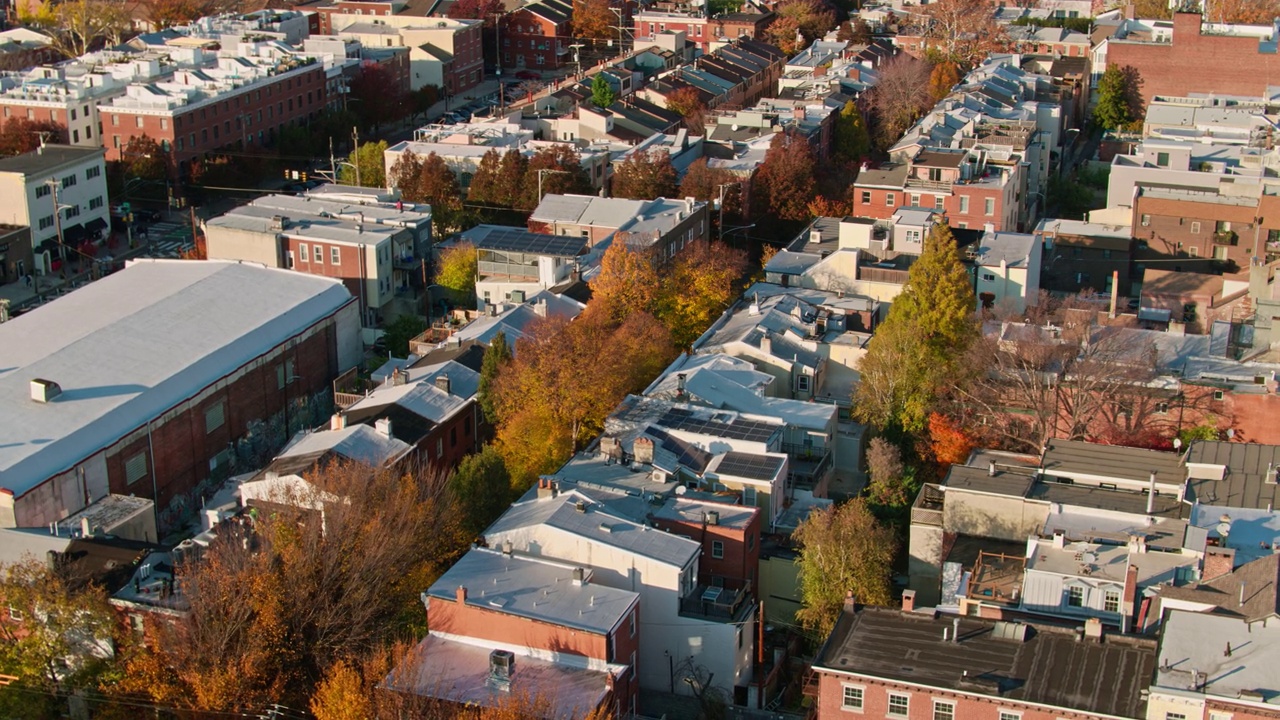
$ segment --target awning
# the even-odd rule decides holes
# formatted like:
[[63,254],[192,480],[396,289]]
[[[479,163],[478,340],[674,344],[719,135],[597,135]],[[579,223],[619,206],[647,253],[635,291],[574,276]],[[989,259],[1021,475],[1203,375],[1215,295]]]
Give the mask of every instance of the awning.
[[1171,311],[1168,309],[1163,309],[1143,307],[1138,310],[1138,319],[1141,320],[1168,323],[1171,318]]
[[86,231],[84,225],[78,223],[73,225],[63,227],[62,234],[64,244],[73,244],[77,242],[86,235]]
[[85,225],[86,232],[90,234],[91,237],[95,237],[108,227],[108,222],[104,219],[99,217],[88,221]]

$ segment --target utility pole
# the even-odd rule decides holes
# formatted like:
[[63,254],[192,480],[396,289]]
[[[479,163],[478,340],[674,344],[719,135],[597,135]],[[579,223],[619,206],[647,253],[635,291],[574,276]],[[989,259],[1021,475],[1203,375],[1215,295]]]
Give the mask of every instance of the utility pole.
[[355,168],[356,180],[357,186],[362,187],[359,159],[360,161],[359,151],[358,128],[353,127],[352,136],[353,134],[353,156],[355,160],[353,164]]
[[543,177],[545,173],[567,173],[569,171],[551,168],[537,169],[538,181],[538,199],[540,203],[543,196]]
[[61,218],[61,210],[58,198],[58,191],[61,183],[55,178],[50,178],[45,184],[51,188],[51,194],[54,210],[54,223],[60,251],[60,259],[62,263],[66,263],[66,255],[62,225]]
[[331,135],[329,138],[329,148],[330,170],[331,174],[330,177],[332,182],[337,183],[336,166],[336,162],[334,154],[333,139]]

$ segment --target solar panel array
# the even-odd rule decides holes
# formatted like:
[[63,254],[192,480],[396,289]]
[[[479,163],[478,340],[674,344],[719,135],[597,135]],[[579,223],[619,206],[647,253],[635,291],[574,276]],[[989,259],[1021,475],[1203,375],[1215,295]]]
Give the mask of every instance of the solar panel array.
[[518,228],[490,226],[483,235],[478,232],[472,234],[472,240],[476,247],[487,250],[514,252],[536,255],[563,257],[574,257],[585,249],[585,239],[577,236],[561,236],[531,232]]
[[776,476],[783,462],[782,458],[737,452],[728,452],[723,457],[716,470],[717,474],[759,480],[769,480]]
[[680,430],[710,436],[757,442],[766,442],[773,436],[777,429],[774,425],[736,418],[730,422],[724,422],[696,417],[693,412],[680,408],[672,408],[666,412],[658,422],[661,426],[674,430]]

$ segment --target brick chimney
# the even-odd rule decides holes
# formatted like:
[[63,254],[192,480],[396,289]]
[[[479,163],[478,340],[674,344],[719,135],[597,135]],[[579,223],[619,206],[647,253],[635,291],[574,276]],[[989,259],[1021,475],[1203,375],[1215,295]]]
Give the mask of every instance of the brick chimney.
[[333,431],[340,431],[346,428],[346,417],[344,413],[338,412],[331,417],[330,430]]
[[902,598],[902,604],[901,608],[903,613],[910,613],[915,611],[915,601],[916,591],[909,589],[903,591]]
[[1235,550],[1232,548],[1215,547],[1207,548],[1203,561],[1201,582],[1206,582],[1231,573],[1234,567]]
[[468,596],[468,592],[466,587],[462,585],[459,585],[456,590],[456,602],[460,605],[465,605]]
[[636,462],[646,464],[652,464],[654,459],[654,444],[651,438],[645,437],[639,437],[634,441],[633,446],[634,454]]
[[843,606],[844,611],[852,613],[855,609],[855,603],[854,596],[852,591],[847,591],[844,601]]

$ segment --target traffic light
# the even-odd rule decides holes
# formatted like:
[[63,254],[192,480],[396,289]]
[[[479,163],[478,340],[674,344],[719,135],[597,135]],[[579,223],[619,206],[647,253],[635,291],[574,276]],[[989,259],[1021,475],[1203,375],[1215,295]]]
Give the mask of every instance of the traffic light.
[[288,180],[292,179],[292,175],[293,171],[287,169],[285,170],[284,171],[284,180]]
[[308,175],[306,171],[302,171],[300,174],[300,181],[305,182],[308,180]]

